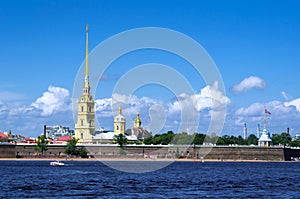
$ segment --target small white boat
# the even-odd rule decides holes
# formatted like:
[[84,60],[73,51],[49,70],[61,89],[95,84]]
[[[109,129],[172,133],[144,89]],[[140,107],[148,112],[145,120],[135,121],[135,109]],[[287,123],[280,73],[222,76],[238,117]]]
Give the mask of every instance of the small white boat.
[[59,161],[54,161],[50,162],[50,165],[53,166],[64,166],[65,164],[63,162]]

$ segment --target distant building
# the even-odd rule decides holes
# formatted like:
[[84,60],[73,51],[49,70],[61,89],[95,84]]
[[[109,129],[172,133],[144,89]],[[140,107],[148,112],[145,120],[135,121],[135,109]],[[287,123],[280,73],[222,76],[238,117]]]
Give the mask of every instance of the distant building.
[[244,140],[248,139],[247,138],[247,127],[245,122],[244,124]]
[[261,136],[258,141],[258,146],[265,147],[269,147],[271,143],[272,140],[270,139],[269,134],[266,129],[264,129]]
[[0,132],[0,142],[8,142],[8,135],[3,133],[4,132]]
[[57,126],[46,126],[46,137],[48,138],[52,138],[50,139],[55,140],[63,136],[67,136],[71,137],[75,135],[74,130],[70,130],[69,127],[64,127],[60,125],[55,125]]
[[[114,118],[114,131],[106,131],[102,129],[98,131],[94,131],[96,132],[92,135],[92,142],[95,143],[111,143],[113,140],[115,135],[122,134],[124,134],[126,137],[128,141],[136,141],[137,139],[137,137],[133,134],[125,134],[126,126],[126,119],[122,114],[122,109],[120,106],[118,109],[118,113]],[[127,129],[126,133],[128,131]]]
[[257,126],[257,138],[260,138],[261,134],[261,130],[260,125],[259,123]]
[[122,114],[122,110],[120,106],[118,109],[118,114],[114,119],[114,132],[124,134],[126,129],[126,119]]
[[137,112],[136,117],[134,121],[134,127],[131,129],[126,130],[125,134],[128,136],[133,136],[137,138],[138,140],[142,140],[151,135],[147,130],[143,129],[142,124],[142,122],[140,118],[140,114],[138,113]]

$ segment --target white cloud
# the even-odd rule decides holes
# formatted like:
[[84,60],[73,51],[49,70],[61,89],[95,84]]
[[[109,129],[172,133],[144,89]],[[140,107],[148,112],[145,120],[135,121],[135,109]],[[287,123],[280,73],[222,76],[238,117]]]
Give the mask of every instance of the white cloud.
[[225,105],[231,104],[230,103],[230,99],[226,96],[222,94],[223,93],[218,90],[218,84],[216,81],[212,86],[208,85],[202,89],[201,89],[200,93],[192,95],[183,94],[179,95],[179,101],[175,101],[175,102],[168,105],[170,113],[171,112],[177,112],[184,108],[193,109],[197,110],[195,111],[200,111],[207,108],[216,110]]
[[268,130],[272,133],[280,133],[285,131],[287,127],[291,127],[291,129],[300,129],[299,121],[300,117],[300,98],[289,102],[283,102],[276,100],[265,103],[254,103],[246,107],[242,107],[235,111],[235,117],[234,114],[230,115],[231,118],[235,118],[233,124],[234,122],[236,126],[240,126],[240,132],[242,132],[242,127],[243,123],[247,123],[248,128],[249,132],[256,134],[256,130],[257,124],[263,125],[264,119],[264,108],[266,107],[268,111],[270,111],[272,115],[267,115],[267,126]]
[[253,89],[264,89],[266,86],[266,82],[262,79],[258,77],[254,76],[249,76],[251,77],[246,78],[243,80],[238,84],[234,85],[232,89],[234,91],[232,92],[238,93]]
[[236,115],[243,116],[254,116],[261,115],[263,113],[264,109],[264,105],[261,103],[255,103],[245,108],[244,107],[240,108],[236,111]]
[[286,93],[287,92],[283,91],[281,93],[282,97],[286,100],[289,100],[289,98]]
[[[213,118],[214,120],[213,126],[211,126],[211,131],[214,126],[216,131],[221,123],[219,123],[216,121],[222,122],[225,116],[226,112],[226,106],[231,102],[229,98],[222,93],[218,88],[218,83],[216,82],[212,85],[207,85],[206,87],[202,88],[200,92],[192,95],[183,94],[179,95],[178,100],[172,103],[168,103],[168,113],[175,119],[180,119],[178,114],[181,113],[181,123],[184,123],[183,128],[187,128],[185,127],[189,126],[190,130],[195,131],[199,130],[193,128],[199,126],[199,121],[201,121],[201,125],[207,126],[210,122],[213,122],[211,119]],[[199,113],[201,112],[201,120]]]
[[71,106],[71,102],[70,95],[69,91],[67,89],[53,86],[50,85],[48,88],[48,91],[44,92],[42,96],[37,99],[36,101],[31,104],[31,106],[42,111],[41,115],[43,116],[47,116],[51,115],[56,112],[60,112],[68,110],[70,110]]
[[112,98],[102,98],[104,99],[99,99],[95,100],[95,111],[99,116],[100,117],[109,117],[113,116],[111,109]]
[[300,112],[300,98],[296,99],[295,99],[291,101],[287,102],[284,103],[285,106],[295,106],[298,112]]

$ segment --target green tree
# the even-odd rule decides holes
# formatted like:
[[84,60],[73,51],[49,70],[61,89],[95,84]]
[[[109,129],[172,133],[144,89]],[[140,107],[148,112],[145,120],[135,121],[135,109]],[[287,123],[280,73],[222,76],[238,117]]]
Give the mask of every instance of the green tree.
[[291,143],[292,138],[291,138],[290,134],[289,134],[285,132],[284,132],[280,134],[273,134],[271,140],[272,138],[272,143],[273,145],[277,145],[281,144],[285,146],[288,145],[292,144]]
[[152,141],[152,144],[156,145],[161,144],[161,135],[160,134],[156,134],[152,139],[151,143]]
[[295,147],[300,147],[300,139],[295,140],[291,141],[291,142],[290,146]]
[[128,140],[127,139],[125,135],[121,133],[117,135],[113,135],[115,136],[113,137],[115,142],[119,145],[121,149],[123,149],[125,145],[126,145]]
[[189,135],[187,132],[184,132],[176,134],[176,136],[174,136],[174,138],[171,143],[176,145],[177,144],[192,144],[194,139],[194,136],[193,135]]
[[216,145],[225,145],[226,143],[225,139],[223,137],[219,137],[216,143]]
[[245,145],[246,143],[243,137],[239,135],[237,138],[236,143],[236,144],[241,145]]
[[35,150],[42,153],[42,157],[44,153],[45,150],[46,152],[48,149],[47,147],[48,141],[46,137],[47,136],[42,135],[40,136],[38,136],[37,145],[35,146]]
[[79,140],[73,137],[72,139],[68,141],[66,146],[65,147],[65,154],[70,155],[78,155],[78,152],[76,148],[76,145],[78,141]]
[[247,139],[248,146],[249,145],[257,145],[258,143],[258,137],[257,139],[256,135],[252,134],[250,134]]
[[281,134],[282,140],[281,141],[284,146],[288,145],[288,147],[291,143],[292,139],[291,135],[285,132],[284,132],[282,133]]
[[82,147],[82,148],[79,149],[78,153],[80,157],[85,158],[87,157],[87,153],[86,149]]
[[144,144],[148,145],[153,144],[152,141],[153,138],[151,134],[150,136],[146,137],[143,141]]
[[165,145],[167,145],[174,139],[175,135],[173,132],[174,131],[169,131],[166,133],[161,135],[160,138],[161,136],[161,140],[160,144]]
[[205,134],[200,134],[196,133],[194,137],[193,144],[198,145],[202,145],[206,136]]

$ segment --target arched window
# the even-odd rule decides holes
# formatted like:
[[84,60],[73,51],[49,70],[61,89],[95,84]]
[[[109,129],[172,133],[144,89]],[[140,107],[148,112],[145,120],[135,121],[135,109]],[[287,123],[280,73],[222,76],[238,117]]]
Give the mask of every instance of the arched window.
[[83,120],[81,120],[81,126],[83,126]]
[[84,111],[84,107],[82,105],[81,107],[81,112],[83,112]]

